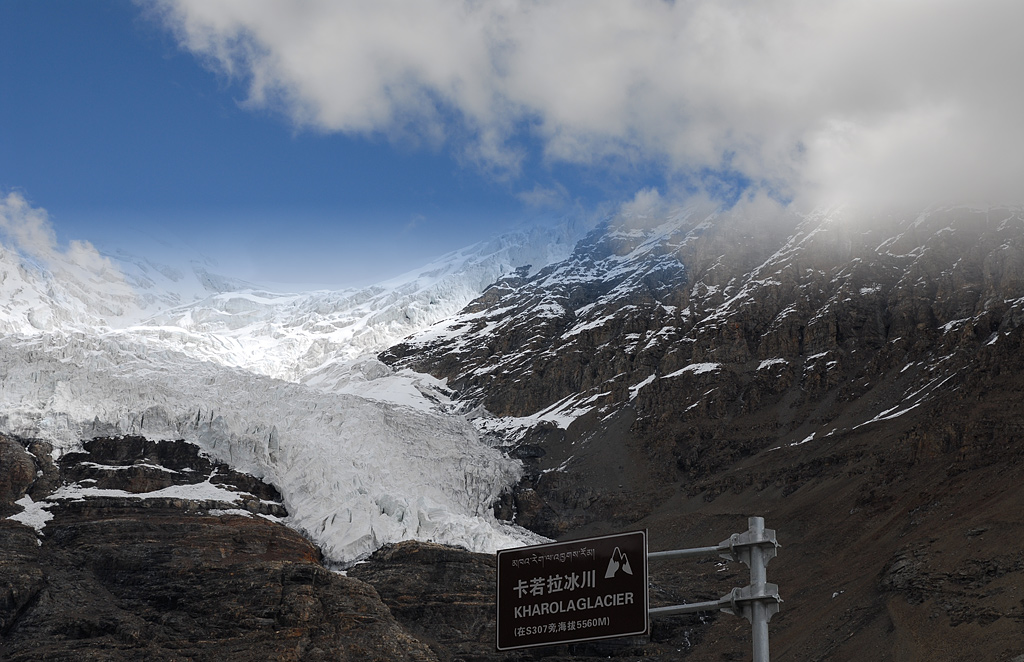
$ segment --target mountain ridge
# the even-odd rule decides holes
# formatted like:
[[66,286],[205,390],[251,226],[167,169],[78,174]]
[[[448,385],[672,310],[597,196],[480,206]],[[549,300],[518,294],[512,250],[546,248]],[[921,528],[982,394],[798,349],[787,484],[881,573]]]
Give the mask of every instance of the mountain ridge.
[[[1024,457],[1019,435],[1022,410],[1024,216],[1020,209],[944,208],[903,217],[859,219],[834,210],[770,220],[774,235],[747,216],[689,214],[686,221],[594,234],[567,261],[492,289],[458,315],[391,348],[380,357],[391,365],[429,372],[455,389],[467,410],[481,406],[497,415],[474,420],[480,429],[493,431],[513,457],[523,458],[527,475],[496,505],[497,514],[550,537],[563,538],[648,527],[653,549],[687,545],[686,539],[720,540],[752,514],[763,515],[785,546],[769,571],[788,603],[773,622],[773,650],[785,659],[875,659],[1013,659],[1023,653],[1015,636],[1023,613],[1012,586],[1022,578],[1011,536],[1024,532],[1018,512]],[[720,620],[706,628],[686,659],[710,660],[737,648],[726,634],[736,629]],[[643,263],[629,274],[673,274],[671,282],[618,277],[615,266],[641,255]],[[970,580],[985,590],[962,590],[950,576],[972,576],[991,559],[1003,559],[994,575]],[[826,642],[821,635],[839,629],[847,639]],[[848,607],[837,614],[833,600]],[[787,559],[806,564],[804,573]]]
[[[536,538],[534,534],[495,521],[488,508],[499,490],[519,477],[520,466],[483,442],[464,418],[446,412],[447,391],[437,380],[405,371],[396,373],[374,359],[371,353],[407,331],[459,307],[498,275],[520,267],[512,260],[542,261],[558,255],[571,228],[528,231],[458,251],[388,283],[358,291],[284,295],[252,290],[209,293],[187,304],[170,306],[146,318],[135,304],[141,299],[158,307],[181,301],[189,287],[204,287],[209,274],[201,268],[192,275],[136,259],[134,267],[173,282],[169,285],[126,269],[119,273],[112,263],[81,244],[79,253],[52,252],[44,269],[13,249],[2,252],[0,299],[9,333],[0,338],[0,431],[23,437],[48,439],[58,455],[75,450],[91,436],[143,435],[157,439],[184,439],[201,445],[212,456],[274,482],[289,501],[290,524],[319,544],[332,563],[351,564],[383,544],[409,538],[432,539],[487,550]],[[126,307],[116,319],[106,319],[95,303],[109,294],[109,282]],[[147,289],[132,291],[130,285],[145,282]]]

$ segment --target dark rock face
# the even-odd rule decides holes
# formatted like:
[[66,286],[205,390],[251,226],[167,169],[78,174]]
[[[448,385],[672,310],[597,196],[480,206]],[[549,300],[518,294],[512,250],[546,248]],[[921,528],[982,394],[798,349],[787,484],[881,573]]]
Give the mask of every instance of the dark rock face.
[[20,444],[0,441],[0,508],[5,508],[0,514],[5,517],[18,509],[12,506],[14,502],[24,497],[28,488],[36,478],[36,464],[32,455]]
[[[12,660],[434,660],[435,656],[400,627],[371,586],[323,568],[318,550],[293,530],[263,517],[224,513],[286,514],[273,487],[199,456],[195,447],[181,442],[151,442],[140,438],[96,439],[85,444],[86,453],[63,456],[59,465],[65,484],[128,492],[139,496],[87,496],[80,500],[47,500],[51,517],[39,536],[33,529],[8,518],[0,521],[0,659]],[[40,502],[48,495],[33,487],[37,469],[49,459],[26,453],[23,442],[0,436],[0,457],[20,468],[26,455],[33,461],[32,470],[7,473],[10,495],[30,493]],[[233,501],[190,497],[187,488],[178,496],[172,490],[208,482],[238,496]],[[169,488],[170,495],[146,498],[148,493]],[[19,510],[7,497],[4,508]]]
[[495,653],[491,655],[496,637],[494,619],[495,560],[492,555],[479,554],[428,543],[408,542],[379,549],[367,563],[355,566],[347,574],[374,586],[395,617],[418,639],[428,645],[442,661],[503,659]]
[[[495,283],[448,326],[450,333],[436,342],[422,343],[414,341],[395,346],[380,356],[386,362],[446,375],[464,400],[482,403],[494,415],[520,415],[534,412],[566,396],[579,393],[624,371],[634,371],[638,365],[657,363],[655,356],[639,355],[622,345],[642,330],[668,324],[684,302],[678,298],[686,279],[686,270],[667,244],[650,246],[626,265],[615,259],[635,248],[639,240],[630,233],[595,232],[582,242],[568,261],[550,266],[527,280],[518,275]],[[471,345],[462,350],[455,345],[455,338],[472,338]],[[509,388],[514,374],[516,387]]]
[[[772,622],[772,659],[829,660],[983,659],[1015,660],[1024,654],[1020,633],[1024,575],[1016,560],[1024,533],[1024,441],[1024,215],[1019,211],[954,209],[907,217],[844,220],[824,215],[785,219],[681,217],[670,231],[616,224],[582,242],[572,258],[530,277],[498,284],[453,320],[382,355],[383,360],[443,377],[466,400],[466,411],[481,403],[495,415],[566,417],[570,425],[541,424],[504,441],[529,470],[520,485],[499,503],[495,511],[548,536],[560,538],[648,527],[653,549],[709,545],[744,529],[747,515],[763,515],[785,545],[768,569],[787,602]],[[750,654],[746,622],[724,616],[697,628],[683,652],[691,660],[743,659]],[[680,567],[651,577],[692,602],[689,573],[702,574],[701,566]]]

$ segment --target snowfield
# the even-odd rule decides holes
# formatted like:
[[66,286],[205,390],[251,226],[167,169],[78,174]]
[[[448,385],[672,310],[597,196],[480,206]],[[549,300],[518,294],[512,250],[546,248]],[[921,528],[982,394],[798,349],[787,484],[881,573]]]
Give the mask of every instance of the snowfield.
[[458,311],[493,281],[527,263],[539,268],[569,253],[573,237],[538,231],[503,238],[452,254],[423,269],[365,290],[284,295],[252,290],[226,291],[241,284],[199,268],[176,269],[140,259],[99,257],[87,244],[37,260],[0,245],[0,432],[52,441],[57,455],[79,448],[83,438],[136,434],[152,439],[183,439],[197,444],[212,457],[267,480],[279,489],[290,514],[285,522],[317,543],[331,563],[351,565],[384,544],[407,539],[429,540],[485,552],[540,540],[532,533],[496,520],[490,509],[500,492],[521,478],[521,465],[485,444],[471,422],[449,410],[444,385],[429,376],[394,370],[374,359],[375,354],[411,333]]

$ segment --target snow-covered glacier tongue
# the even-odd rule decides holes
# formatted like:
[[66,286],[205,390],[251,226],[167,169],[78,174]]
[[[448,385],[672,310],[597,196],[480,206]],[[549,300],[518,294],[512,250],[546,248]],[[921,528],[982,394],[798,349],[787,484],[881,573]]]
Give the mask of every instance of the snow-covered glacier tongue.
[[289,523],[318,543],[329,558],[340,563],[350,563],[385,543],[414,538],[461,545],[483,551],[518,543],[525,534],[494,520],[488,508],[503,487],[519,478],[520,466],[480,442],[471,424],[458,417],[311,388],[165,352],[149,353],[145,344],[122,335],[48,335],[0,339],[0,387],[4,410],[0,424],[9,433],[52,440],[63,452],[77,447],[81,438],[135,433],[152,439],[184,439],[202,446],[212,457],[264,478],[280,489],[290,514]]
[[[288,295],[216,288],[186,304],[173,293],[146,291],[125,261],[102,263],[113,275],[102,280],[79,278],[71,289],[62,282],[60,269],[42,269],[11,251],[1,252],[7,287],[0,288],[0,316],[7,334],[0,338],[0,432],[51,440],[57,454],[77,449],[85,438],[134,434],[153,439],[183,439],[197,444],[216,459],[273,483],[281,492],[290,515],[286,523],[313,539],[331,562],[350,565],[386,543],[409,539],[431,540],[484,552],[537,540],[535,534],[496,520],[490,509],[500,492],[520,478],[522,466],[486,444],[466,418],[446,411],[443,383],[407,370],[397,373],[372,356],[410,333],[458,310],[493,281],[529,263],[539,268],[571,250],[572,240],[542,232],[501,239],[450,255],[427,268],[365,290]],[[116,283],[119,310],[96,309],[108,281]],[[142,304],[134,304],[125,286],[134,288]]]

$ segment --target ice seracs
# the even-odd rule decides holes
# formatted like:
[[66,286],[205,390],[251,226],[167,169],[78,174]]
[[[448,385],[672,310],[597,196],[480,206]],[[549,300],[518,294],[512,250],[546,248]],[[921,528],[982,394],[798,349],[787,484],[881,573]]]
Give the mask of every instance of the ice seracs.
[[[519,478],[522,467],[482,441],[475,427],[446,407],[450,395],[442,381],[406,370],[396,372],[372,356],[411,332],[457,311],[499,277],[533,263],[535,269],[569,253],[574,237],[558,229],[529,231],[453,253],[424,268],[376,286],[355,290],[284,294],[261,291],[211,273],[202,264],[180,269],[121,254],[76,267],[59,254],[45,267],[18,252],[0,247],[0,406],[0,431],[51,440],[58,454],[77,448],[83,438],[133,433],[155,439],[184,439],[199,445],[214,458],[270,481],[281,491],[290,514],[287,523],[313,538],[332,562],[350,564],[385,543],[415,538],[488,551],[537,539],[530,532],[496,521],[489,508],[500,492]],[[36,523],[45,513],[29,503],[24,516]]]

